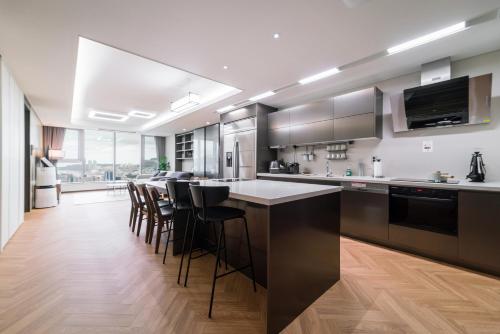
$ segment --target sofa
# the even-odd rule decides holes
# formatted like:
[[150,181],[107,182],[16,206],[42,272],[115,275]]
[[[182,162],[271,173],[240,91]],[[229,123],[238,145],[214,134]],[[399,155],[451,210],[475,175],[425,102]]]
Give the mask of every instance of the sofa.
[[151,181],[163,181],[165,180],[174,178],[180,180],[190,180],[193,175],[193,174],[189,172],[185,172],[179,171],[181,172],[169,171],[160,171],[148,179]]

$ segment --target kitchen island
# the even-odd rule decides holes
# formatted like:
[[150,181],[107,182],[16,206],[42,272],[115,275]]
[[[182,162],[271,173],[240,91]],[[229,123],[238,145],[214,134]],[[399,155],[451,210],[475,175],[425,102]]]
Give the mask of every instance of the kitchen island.
[[[200,185],[211,186],[226,185],[230,187],[230,198],[224,205],[245,209],[248,222],[256,279],[261,286],[267,289],[267,316],[266,323],[267,333],[278,333],[334,284],[340,279],[340,249],[339,245],[340,219],[340,195],[341,187],[332,186],[261,180],[251,180],[231,182],[209,181],[200,181]],[[235,268],[248,262],[245,240],[243,236],[242,224],[229,222],[226,227],[228,254],[228,263]],[[164,191],[166,182],[156,181],[146,183]],[[176,226],[173,231],[179,233],[176,239],[185,232],[183,226]],[[250,272],[244,272],[248,277]]]

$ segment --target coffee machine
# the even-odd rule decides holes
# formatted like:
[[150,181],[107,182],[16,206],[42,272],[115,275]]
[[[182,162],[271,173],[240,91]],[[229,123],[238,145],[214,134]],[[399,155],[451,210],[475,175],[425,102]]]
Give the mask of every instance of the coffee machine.
[[468,179],[472,182],[484,182],[485,178],[485,172],[486,174],[485,166],[483,161],[482,154],[479,152],[474,152],[472,156],[472,157],[470,165],[470,173],[465,177]]

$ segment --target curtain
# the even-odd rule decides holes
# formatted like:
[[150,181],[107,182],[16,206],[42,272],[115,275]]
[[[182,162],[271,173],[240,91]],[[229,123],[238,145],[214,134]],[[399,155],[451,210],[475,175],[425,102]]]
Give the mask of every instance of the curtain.
[[[156,149],[156,153],[159,163],[160,164],[162,159],[166,157],[166,138],[161,136],[154,136]],[[160,165],[158,166],[160,169]]]
[[62,150],[64,139],[65,132],[65,128],[47,126],[43,126],[43,141],[44,155],[48,158],[48,151],[53,149],[54,150]]

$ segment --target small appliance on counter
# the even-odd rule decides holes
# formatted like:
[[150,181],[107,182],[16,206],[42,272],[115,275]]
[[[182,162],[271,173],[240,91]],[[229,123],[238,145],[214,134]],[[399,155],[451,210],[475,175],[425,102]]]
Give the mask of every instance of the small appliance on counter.
[[378,178],[382,178],[383,176],[382,166],[382,162],[380,158],[376,158],[375,155],[372,159],[373,165],[373,177]]
[[57,206],[58,200],[57,202],[56,175],[56,169],[54,165],[48,160],[45,157],[40,160],[45,167],[37,167],[36,170],[35,195],[35,208],[45,208]]
[[272,175],[273,174],[287,173],[287,169],[283,160],[273,160],[275,161],[271,161],[269,171]]
[[484,182],[485,178],[486,171],[484,162],[483,161],[482,154],[477,151],[473,153],[470,165],[470,173],[465,177],[471,181],[469,182]]
[[288,175],[289,174],[299,174],[299,163],[295,162],[291,163],[286,163],[286,167]]

